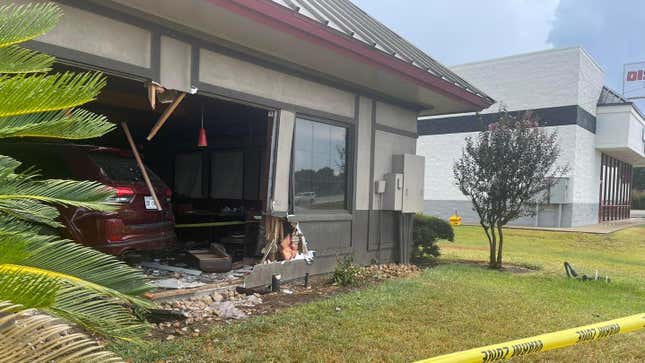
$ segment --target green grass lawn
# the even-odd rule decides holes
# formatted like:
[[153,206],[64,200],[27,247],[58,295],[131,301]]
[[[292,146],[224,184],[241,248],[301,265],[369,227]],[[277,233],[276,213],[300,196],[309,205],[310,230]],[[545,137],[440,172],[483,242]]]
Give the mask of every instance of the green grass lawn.
[[[385,361],[406,362],[475,347],[645,312],[645,227],[636,227],[609,235],[596,235],[519,230],[508,230],[506,236],[506,262],[540,268],[536,273],[517,274],[493,271],[481,267],[449,263],[425,271],[419,277],[386,282],[381,285],[294,307],[271,316],[256,317],[240,323],[215,327],[205,336],[151,344],[145,348],[128,345],[111,345],[112,349],[137,362],[169,361],[173,362],[260,361],[350,362]],[[641,331],[514,360],[535,362],[645,362],[645,332]],[[487,256],[485,237],[479,228],[465,226],[456,229],[456,243],[442,242],[443,263],[467,259],[484,261]],[[611,276],[611,284],[573,281],[565,278],[562,264],[566,259],[578,269],[592,274],[596,269]]]

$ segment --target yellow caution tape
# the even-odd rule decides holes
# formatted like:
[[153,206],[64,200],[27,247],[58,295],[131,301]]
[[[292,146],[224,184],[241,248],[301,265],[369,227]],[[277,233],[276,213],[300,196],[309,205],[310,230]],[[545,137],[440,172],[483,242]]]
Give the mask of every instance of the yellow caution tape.
[[607,337],[609,336],[631,332],[645,328],[645,313],[614,320],[536,336],[482,347],[423,360],[415,363],[457,363],[494,362],[528,354],[547,351]]

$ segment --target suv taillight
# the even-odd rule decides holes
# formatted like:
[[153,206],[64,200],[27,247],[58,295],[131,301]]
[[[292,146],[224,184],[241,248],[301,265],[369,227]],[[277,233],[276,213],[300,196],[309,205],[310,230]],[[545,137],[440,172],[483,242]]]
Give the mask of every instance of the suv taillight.
[[135,194],[133,189],[129,187],[115,187],[115,196],[108,198],[107,202],[111,203],[126,204],[130,203],[133,199]]
[[123,220],[114,218],[104,220],[104,231],[107,242],[115,242],[123,240],[124,226]]

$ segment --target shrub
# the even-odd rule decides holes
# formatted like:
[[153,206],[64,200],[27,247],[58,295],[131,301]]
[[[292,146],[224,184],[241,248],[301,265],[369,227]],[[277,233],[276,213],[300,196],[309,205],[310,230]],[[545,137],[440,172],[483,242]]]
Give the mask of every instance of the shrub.
[[352,255],[349,255],[342,258],[337,258],[337,265],[333,273],[331,278],[331,282],[342,286],[355,285],[357,281],[358,274],[360,270],[360,266],[354,264]]
[[436,241],[439,239],[454,241],[454,231],[451,225],[447,222],[441,219],[435,217],[418,214],[414,217],[413,236],[413,241],[414,245],[413,252],[413,259],[422,259],[430,256],[437,257],[440,255],[440,251]]

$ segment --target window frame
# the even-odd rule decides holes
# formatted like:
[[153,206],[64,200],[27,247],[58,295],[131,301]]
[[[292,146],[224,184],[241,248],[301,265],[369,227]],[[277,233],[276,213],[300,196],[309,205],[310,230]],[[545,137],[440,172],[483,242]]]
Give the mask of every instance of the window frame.
[[[354,163],[355,125],[347,122],[313,116],[308,114],[296,113],[295,115],[292,134],[289,182],[289,214],[312,215],[345,214],[351,214],[353,210],[354,200],[354,188],[353,184],[354,178]],[[296,214],[295,205],[295,158],[296,130],[297,124],[299,119],[306,121],[319,123],[344,128],[346,132],[345,139],[346,137],[345,186],[345,207],[341,209],[299,210]]]

